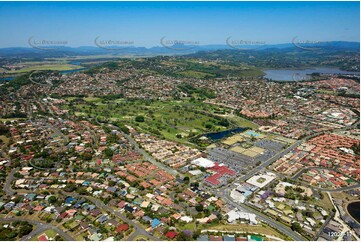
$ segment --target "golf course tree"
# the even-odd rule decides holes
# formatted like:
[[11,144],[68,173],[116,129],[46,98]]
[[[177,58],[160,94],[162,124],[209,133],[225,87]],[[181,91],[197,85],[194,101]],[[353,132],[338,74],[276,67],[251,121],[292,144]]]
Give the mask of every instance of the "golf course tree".
[[135,119],[136,122],[144,122],[145,118],[144,120],[144,116],[136,116]]

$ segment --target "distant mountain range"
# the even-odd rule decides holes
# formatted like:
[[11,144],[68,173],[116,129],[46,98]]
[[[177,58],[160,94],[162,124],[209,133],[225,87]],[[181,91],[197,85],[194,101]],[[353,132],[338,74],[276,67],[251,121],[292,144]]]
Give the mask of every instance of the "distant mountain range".
[[101,55],[110,54],[116,56],[145,56],[168,55],[183,55],[195,53],[201,51],[231,50],[254,51],[297,51],[320,50],[327,52],[335,52],[339,51],[354,52],[360,52],[360,42],[331,41],[333,42],[324,42],[316,44],[304,43],[291,43],[267,45],[228,45],[224,44],[214,45],[191,45],[178,44],[170,46],[159,46],[148,48],[131,46],[123,48],[120,48],[116,46],[110,46],[104,48],[93,46],[69,47],[64,46],[52,47],[53,49],[46,50],[47,47],[38,48],[28,47],[22,47],[0,48],[0,57],[7,58],[48,58],[80,56],[97,55]]

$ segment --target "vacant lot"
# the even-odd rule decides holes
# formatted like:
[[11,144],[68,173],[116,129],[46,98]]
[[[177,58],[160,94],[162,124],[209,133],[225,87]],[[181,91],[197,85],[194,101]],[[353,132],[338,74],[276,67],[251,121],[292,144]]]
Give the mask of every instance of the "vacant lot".
[[236,231],[239,233],[258,233],[277,237],[281,239],[288,240],[290,240],[289,239],[277,231],[272,228],[265,225],[259,225],[251,226],[247,224],[230,224],[224,225],[220,224],[222,225],[212,225],[208,226],[204,225],[202,229],[211,230],[229,231],[233,232]]

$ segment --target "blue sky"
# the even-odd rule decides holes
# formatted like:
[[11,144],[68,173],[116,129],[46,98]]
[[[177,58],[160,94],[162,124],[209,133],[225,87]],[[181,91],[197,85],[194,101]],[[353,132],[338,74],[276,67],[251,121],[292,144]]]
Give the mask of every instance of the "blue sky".
[[66,41],[69,46],[94,46],[94,39],[98,36],[103,39],[123,41],[133,41],[135,46],[160,46],[160,40],[164,35],[168,39],[175,40],[196,41],[200,44],[225,44],[227,37],[232,36],[233,39],[251,41],[261,41],[268,44],[281,43],[290,43],[293,37],[298,36],[299,41],[331,41],[335,40],[352,41],[359,41],[360,31],[360,10],[359,2],[34,2],[0,2],[0,47],[9,47],[20,46],[29,47],[27,41],[31,37],[41,40]]

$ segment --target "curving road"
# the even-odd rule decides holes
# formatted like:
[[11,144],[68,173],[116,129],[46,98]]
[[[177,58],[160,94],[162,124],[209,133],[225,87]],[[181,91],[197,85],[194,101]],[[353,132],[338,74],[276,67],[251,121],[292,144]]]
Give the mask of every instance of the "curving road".
[[150,155],[142,149],[141,149],[137,143],[130,135],[126,134],[122,131],[116,126],[111,124],[107,124],[112,128],[115,129],[122,133],[127,139],[132,146],[134,147],[136,151],[142,154],[145,159],[155,165],[161,169],[162,169],[173,175],[181,175],[179,172],[157,161]]
[[[99,207],[118,217],[129,224],[133,225],[136,230],[131,236],[143,235],[150,239],[154,241],[160,241],[160,239],[153,236],[144,230],[144,228],[134,222],[121,213],[118,212],[107,206],[101,201],[93,197],[69,193],[61,192],[67,195],[70,195],[74,197],[78,197],[85,198],[89,200]],[[32,232],[31,236],[29,235],[25,236],[30,238],[43,231],[49,229],[53,229],[58,233],[65,239],[69,241],[73,241],[75,240],[60,229],[54,226],[49,224],[45,224],[32,220],[25,219],[19,218],[9,218],[5,219],[1,218],[1,221],[26,221],[33,224],[45,229],[40,230],[40,228],[38,228]],[[7,195],[12,195],[16,193],[11,189],[11,184],[14,178],[14,174],[18,169],[13,169],[7,178],[6,183],[4,189]]]
[[21,241],[26,240],[31,240],[29,239],[49,229],[51,229],[55,231],[67,241],[75,241],[75,239],[69,235],[67,234],[59,228],[55,226],[49,224],[45,224],[36,221],[23,218],[1,218],[1,221],[4,222],[10,222],[21,221],[25,221],[34,225],[38,227],[35,229],[30,233],[22,238],[21,237]]
[[90,196],[80,195],[69,193],[62,192],[65,194],[70,195],[74,197],[78,197],[85,198],[89,200],[93,203],[98,207],[109,212],[111,214],[118,217],[123,221],[133,226],[136,230],[131,236],[131,237],[139,235],[139,234],[147,237],[154,241],[160,241],[160,239],[153,236],[144,230],[144,228],[128,218],[123,214],[107,206],[100,200]]
[[4,185],[4,190],[6,194],[7,195],[11,196],[15,194],[16,193],[12,190],[11,185],[15,177],[14,178],[14,174],[18,171],[19,168],[16,168],[12,169],[10,173],[8,175],[6,179],[6,181]]
[[[345,191],[353,189],[360,188],[360,183],[350,186],[338,188],[323,188],[312,186],[309,184],[303,181],[298,181],[305,185],[307,185],[316,190],[328,192],[338,192]],[[319,167],[304,167],[294,175],[291,179],[297,180],[305,171],[312,169],[319,170],[330,170],[337,171],[337,170],[333,168]]]

